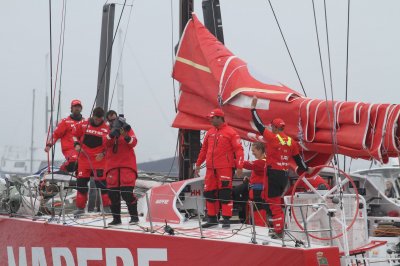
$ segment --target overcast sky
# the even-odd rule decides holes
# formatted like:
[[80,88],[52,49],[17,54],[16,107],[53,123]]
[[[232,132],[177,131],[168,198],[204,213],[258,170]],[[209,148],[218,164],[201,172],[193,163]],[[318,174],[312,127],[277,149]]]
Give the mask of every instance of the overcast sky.
[[[136,149],[138,161],[141,162],[174,156],[177,130],[170,127],[175,115],[171,74],[173,55],[173,46],[178,42],[178,0],[169,0],[135,0],[132,7],[126,6],[120,27],[127,36],[122,56],[125,91],[125,115],[137,134],[139,143]],[[30,146],[30,138],[32,98],[32,89],[36,88],[35,133],[34,146],[43,149],[45,141],[45,95],[49,95],[45,59],[49,51],[49,14],[48,1],[43,0],[3,1],[0,22],[1,41],[0,46],[0,70],[1,109],[3,124],[0,142],[0,156],[5,145]],[[398,78],[400,74],[399,0],[352,0],[351,4],[350,23],[348,100],[381,103],[399,103]],[[258,71],[298,91],[302,91],[267,1],[263,0],[221,0],[222,16],[226,46],[244,60],[255,67]],[[105,1],[95,0],[67,0],[67,6],[61,100],[62,117],[68,116],[70,100],[77,98],[83,101],[83,116],[88,116],[95,97],[98,69],[102,7]],[[308,96],[314,98],[324,98],[324,93],[311,0],[271,0],[274,7]],[[347,1],[327,0],[327,8],[334,95],[335,100],[345,100]],[[53,72],[55,78],[60,29],[62,1],[53,1]],[[327,49],[324,19],[323,0],[316,0],[316,10],[327,83],[328,82]],[[117,44],[114,49],[111,82],[112,91],[120,54]],[[201,1],[196,1],[195,11],[202,21]],[[116,5],[116,23],[123,6]],[[117,109],[116,95],[111,108]],[[132,11],[128,29],[127,24],[131,7]],[[132,0],[126,2],[132,5]]]

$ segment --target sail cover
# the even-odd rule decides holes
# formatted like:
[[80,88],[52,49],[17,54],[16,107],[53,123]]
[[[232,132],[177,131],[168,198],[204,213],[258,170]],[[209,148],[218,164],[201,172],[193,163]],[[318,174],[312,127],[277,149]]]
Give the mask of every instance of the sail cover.
[[400,132],[398,127],[400,106],[396,104],[375,104],[359,102],[328,101],[308,98],[280,83],[269,79],[257,80],[246,62],[237,57],[212,35],[193,13],[193,18],[189,21],[181,38],[173,71],[173,77],[181,83],[181,93],[178,106],[178,112],[173,123],[173,127],[185,129],[206,130],[210,128],[210,124],[206,116],[212,109],[221,107],[225,113],[227,122],[234,127],[243,139],[252,140],[261,139],[252,121],[250,109],[251,100],[255,94],[258,98],[257,110],[265,125],[278,116],[286,122],[285,132],[298,141],[303,150],[304,156],[310,165],[318,165],[328,162],[334,153],[346,155],[354,158],[375,159],[386,163],[389,157],[397,157],[399,153],[399,138]]

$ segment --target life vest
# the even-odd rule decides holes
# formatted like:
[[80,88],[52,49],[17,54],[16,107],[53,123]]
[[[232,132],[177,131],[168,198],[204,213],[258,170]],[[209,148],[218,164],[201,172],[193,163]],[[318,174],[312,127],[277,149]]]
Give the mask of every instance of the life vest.
[[292,143],[292,138],[288,136],[287,139],[287,141],[286,141],[278,134],[276,134],[276,138],[277,137],[279,141],[282,146],[286,145],[290,147]]

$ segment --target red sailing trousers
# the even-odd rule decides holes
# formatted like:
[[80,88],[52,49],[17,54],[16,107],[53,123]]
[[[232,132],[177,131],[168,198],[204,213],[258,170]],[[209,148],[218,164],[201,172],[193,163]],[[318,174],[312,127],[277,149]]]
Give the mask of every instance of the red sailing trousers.
[[[250,189],[249,192],[249,200],[253,201],[254,222],[255,225],[260,226],[266,226],[267,224],[267,218],[265,206],[263,196],[263,192],[262,190],[258,190]],[[250,217],[251,212],[250,208],[250,204],[248,204],[247,209],[247,218],[248,224],[251,224],[251,215]]]
[[231,217],[232,215],[233,202],[232,199],[232,178],[233,172],[232,168],[219,168],[217,169],[207,168],[205,179],[204,188],[204,196],[206,199],[207,214],[210,216],[216,216],[219,211],[219,205],[221,202],[222,210],[222,215],[226,217]]

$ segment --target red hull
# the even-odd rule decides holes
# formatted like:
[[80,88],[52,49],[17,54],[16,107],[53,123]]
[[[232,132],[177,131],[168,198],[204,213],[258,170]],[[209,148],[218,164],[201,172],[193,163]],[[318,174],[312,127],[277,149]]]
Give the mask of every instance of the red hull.
[[228,242],[213,240],[199,239],[119,230],[70,226],[65,226],[27,220],[2,217],[0,221],[0,265],[18,265],[168,265],[295,265],[340,265],[338,248],[334,247],[305,249],[299,248],[287,248]]

